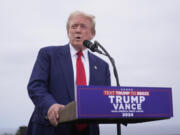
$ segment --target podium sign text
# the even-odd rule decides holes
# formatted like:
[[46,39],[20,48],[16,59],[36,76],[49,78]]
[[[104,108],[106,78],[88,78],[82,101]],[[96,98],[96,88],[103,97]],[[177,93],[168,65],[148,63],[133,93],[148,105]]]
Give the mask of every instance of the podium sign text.
[[77,114],[76,114],[78,119],[85,118],[131,118],[129,119],[138,118],[169,118],[173,116],[172,97],[172,92],[171,88],[149,87],[109,87],[101,86],[103,87],[97,86],[78,86],[77,89],[76,97],[77,105]]

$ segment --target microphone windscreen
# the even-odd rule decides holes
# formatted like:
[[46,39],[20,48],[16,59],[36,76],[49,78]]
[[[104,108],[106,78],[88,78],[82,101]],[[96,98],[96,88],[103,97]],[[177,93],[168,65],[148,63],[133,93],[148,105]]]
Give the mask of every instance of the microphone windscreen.
[[83,43],[84,46],[88,48],[90,48],[92,45],[91,41],[87,40],[84,40]]

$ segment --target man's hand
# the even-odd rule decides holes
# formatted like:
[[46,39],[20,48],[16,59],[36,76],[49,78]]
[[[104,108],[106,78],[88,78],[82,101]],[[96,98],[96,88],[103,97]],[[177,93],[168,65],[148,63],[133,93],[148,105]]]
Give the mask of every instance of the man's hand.
[[51,105],[48,111],[48,115],[47,113],[48,117],[48,119],[53,126],[57,126],[58,125],[59,117],[60,119],[59,112],[60,110],[64,108],[64,105],[58,104],[54,104],[52,105]]

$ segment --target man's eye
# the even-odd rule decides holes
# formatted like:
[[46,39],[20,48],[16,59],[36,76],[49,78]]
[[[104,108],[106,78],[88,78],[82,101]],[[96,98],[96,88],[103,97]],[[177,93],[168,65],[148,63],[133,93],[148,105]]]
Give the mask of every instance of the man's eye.
[[74,29],[78,27],[76,25],[72,25],[71,28]]
[[84,25],[81,25],[81,28],[86,28],[88,26]]

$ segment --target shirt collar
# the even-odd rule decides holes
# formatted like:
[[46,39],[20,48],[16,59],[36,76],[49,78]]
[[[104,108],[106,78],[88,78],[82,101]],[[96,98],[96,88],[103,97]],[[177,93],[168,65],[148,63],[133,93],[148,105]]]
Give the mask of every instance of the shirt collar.
[[[70,44],[69,45],[70,47],[71,57],[78,56],[76,55],[78,51]],[[83,55],[86,61],[87,58],[88,60],[88,49],[86,47],[86,49],[82,51]]]

